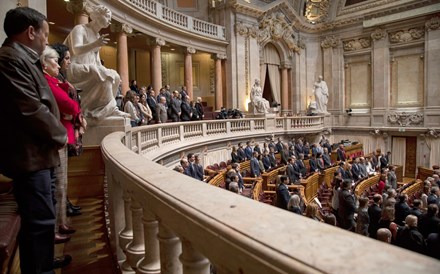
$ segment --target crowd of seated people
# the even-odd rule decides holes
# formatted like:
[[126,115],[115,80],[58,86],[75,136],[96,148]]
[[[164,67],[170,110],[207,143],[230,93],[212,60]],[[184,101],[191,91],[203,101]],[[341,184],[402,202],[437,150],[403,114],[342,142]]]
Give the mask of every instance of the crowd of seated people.
[[[261,178],[263,174],[280,167],[285,166],[284,172],[277,177],[275,205],[280,208],[366,236],[386,242],[439,259],[440,255],[440,222],[438,210],[440,201],[439,178],[439,171],[435,171],[433,176],[426,179],[420,198],[411,200],[403,192],[410,184],[398,187],[395,166],[390,164],[390,153],[384,155],[378,150],[369,156],[351,157],[346,155],[344,145],[340,145],[336,151],[343,160],[333,163],[328,155],[332,152],[331,145],[325,146],[328,140],[310,145],[302,138],[294,139],[284,142],[280,137],[276,142],[270,137],[262,146],[251,141],[241,142],[232,147],[231,158],[228,162],[224,186],[228,190],[242,194],[244,189],[243,175],[239,164],[249,160],[249,170],[245,173],[248,177]],[[329,203],[332,211],[324,211],[318,204],[313,202],[304,207],[300,193],[293,193],[289,192],[288,184],[299,184],[302,180],[315,173],[323,173],[327,168],[338,167],[334,173]],[[377,175],[378,181],[371,187],[373,191],[367,195],[363,193],[359,198],[354,193],[356,186],[365,180]],[[182,165],[184,173],[191,176],[191,172],[185,173],[189,165]]]
[[118,92],[116,99],[120,110],[130,114],[130,121],[132,127],[157,123],[204,120],[204,113],[201,97],[197,97],[196,102],[192,101],[187,92],[185,86],[182,86],[181,90],[170,91],[170,85],[166,85],[160,89],[159,94],[156,94],[151,85],[147,87],[143,86],[138,88],[136,80],[132,80],[129,91],[123,97],[121,92]]

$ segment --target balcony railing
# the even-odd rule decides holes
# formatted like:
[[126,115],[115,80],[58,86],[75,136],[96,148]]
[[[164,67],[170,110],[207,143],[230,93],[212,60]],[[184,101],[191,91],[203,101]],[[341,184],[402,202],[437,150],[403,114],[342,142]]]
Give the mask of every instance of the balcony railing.
[[323,120],[319,117],[287,118],[203,121],[135,128],[131,133],[117,132],[106,136],[102,143],[108,189],[108,210],[111,245],[121,264],[123,271],[134,271],[138,273],[210,273],[210,264],[220,273],[437,273],[440,266],[439,261],[336,228],[244,197],[198,181],[147,159],[139,154],[155,154],[158,149],[165,153],[167,147],[171,149],[196,143],[207,137],[212,142],[221,142],[228,134],[251,138],[260,133],[269,135],[275,132],[306,132],[312,127],[323,129]]
[[143,11],[161,21],[166,24],[169,24],[175,27],[195,33],[204,36],[218,39],[226,41],[225,32],[225,27],[200,20],[176,11],[165,6],[155,1],[151,0],[123,0],[129,3],[133,6]]

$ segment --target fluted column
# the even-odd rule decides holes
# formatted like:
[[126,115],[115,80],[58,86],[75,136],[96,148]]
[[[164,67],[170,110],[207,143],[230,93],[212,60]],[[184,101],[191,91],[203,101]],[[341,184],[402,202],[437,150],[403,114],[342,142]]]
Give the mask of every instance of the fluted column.
[[187,89],[187,92],[192,101],[193,99],[193,84],[192,65],[192,54],[195,54],[196,50],[192,47],[188,47],[185,52],[184,65],[184,71],[185,85]]
[[127,38],[127,34],[132,33],[132,28],[127,24],[119,23],[117,22],[111,25],[111,31],[117,33],[117,69],[119,74],[121,78],[121,84],[123,96],[130,88],[129,85],[129,70],[128,53]]
[[163,225],[164,224],[159,223],[159,232],[158,236],[160,245],[160,252],[161,274],[182,274],[182,264],[179,260],[179,256],[182,252],[182,248],[180,240],[177,236]]
[[[123,194],[124,206],[124,210],[125,226],[119,233],[119,244],[120,248],[124,251],[125,254],[127,247],[127,246],[133,239],[132,215],[130,210],[131,206],[131,194],[126,191],[125,190]],[[132,269],[131,268],[126,259],[122,264],[122,269],[127,271]]]
[[216,54],[215,59],[215,110],[220,110],[220,109],[223,105],[223,86],[222,67],[222,60],[226,59],[226,55],[224,54]]
[[288,86],[288,67],[285,65],[283,65],[281,69],[281,111],[284,112],[288,112],[289,105]]
[[387,34],[385,30],[380,28],[376,28],[371,35],[374,50],[372,53],[373,77],[372,102],[373,102],[372,107],[376,110],[384,110],[388,107],[389,103],[390,85],[391,80],[389,70],[390,72],[390,55],[388,42],[386,38]]
[[209,260],[205,257],[198,251],[193,248],[190,242],[186,240],[182,240],[182,253],[180,257],[180,261],[182,262],[183,268],[183,274],[210,274],[210,265]]
[[329,91],[329,97],[327,105],[327,111],[332,110],[341,110],[344,105],[344,99],[343,93],[338,92],[342,90],[341,85],[343,83],[342,78],[342,74],[343,68],[339,61],[342,44],[339,38],[334,36],[326,36],[321,42],[321,46],[323,53],[323,73],[315,76],[322,75],[327,84]]
[[127,259],[128,264],[134,269],[136,269],[138,263],[144,256],[145,251],[144,248],[144,236],[142,220],[142,208],[140,204],[136,201],[132,200],[131,206],[133,229],[133,239],[127,247],[126,253]]
[[85,6],[88,1],[86,0],[71,0],[65,4],[68,11],[74,14],[74,25],[85,24],[89,23],[89,17],[85,9]]
[[[426,102],[425,106],[432,108],[432,111],[438,113],[438,107],[440,104],[440,96],[438,96],[440,92],[440,70],[439,66],[440,60],[440,15],[436,14],[425,22],[426,35],[425,36],[425,57],[426,66],[425,64],[426,71],[425,75],[426,83]],[[432,125],[436,124],[434,122]]]
[[160,38],[157,38],[152,41],[151,42],[151,76],[153,89],[155,90],[157,95],[162,85],[162,74],[161,53],[161,46],[165,46],[165,40],[164,40]]
[[144,236],[145,256],[139,263],[137,267],[136,273],[144,273],[146,274],[161,273],[160,265],[160,261],[159,242],[157,237],[159,229],[158,228],[158,222],[154,214],[150,210],[143,208],[143,216],[142,220],[143,222]]

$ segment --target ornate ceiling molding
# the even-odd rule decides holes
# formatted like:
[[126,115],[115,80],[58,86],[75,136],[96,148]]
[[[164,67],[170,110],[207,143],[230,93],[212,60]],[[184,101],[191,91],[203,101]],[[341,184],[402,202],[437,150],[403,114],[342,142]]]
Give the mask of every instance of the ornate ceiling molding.
[[422,113],[416,113],[400,112],[396,112],[388,115],[388,121],[389,121],[393,124],[397,124],[404,127],[411,125],[418,125],[422,123],[424,119],[424,117]]
[[418,27],[420,28],[413,28],[401,30],[394,32],[389,33],[389,39],[390,43],[394,44],[399,43],[404,43],[413,41],[418,40],[424,37],[425,32],[423,27]]

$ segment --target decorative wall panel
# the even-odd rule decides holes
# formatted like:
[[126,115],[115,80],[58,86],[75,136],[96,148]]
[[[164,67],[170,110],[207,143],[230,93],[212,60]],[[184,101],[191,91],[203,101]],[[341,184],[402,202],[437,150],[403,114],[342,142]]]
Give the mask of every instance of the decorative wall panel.
[[371,70],[369,61],[362,61],[360,62],[355,62],[346,64],[345,70],[346,92],[346,106],[352,108],[366,108],[371,106]]
[[391,70],[391,105],[394,107],[412,107],[423,106],[424,88],[424,60],[422,55],[418,54],[395,57],[392,59]]

